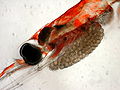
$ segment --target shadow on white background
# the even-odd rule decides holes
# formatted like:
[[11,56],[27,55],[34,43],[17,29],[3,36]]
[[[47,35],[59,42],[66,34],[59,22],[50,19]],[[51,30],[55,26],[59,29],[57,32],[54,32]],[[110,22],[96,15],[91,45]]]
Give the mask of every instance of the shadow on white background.
[[[104,38],[100,44],[93,53],[80,62],[70,67],[63,70],[54,71],[50,71],[47,67],[41,72],[40,72],[33,78],[27,82],[22,86],[21,87],[16,89],[17,90],[27,90],[25,89],[32,90],[120,90],[120,27],[117,20],[116,13],[115,11],[115,16],[112,22],[108,25],[104,27],[105,29],[105,34]],[[80,1],[78,0],[0,0],[0,71],[1,71],[7,66],[11,64],[14,60],[13,58],[21,58],[19,55],[19,51],[18,49],[21,44],[22,43],[28,39],[38,30],[46,24],[50,22],[62,14],[68,9]],[[7,79],[6,82],[14,80],[15,76],[13,74],[13,76]],[[0,89],[6,83],[4,82],[0,82]],[[18,75],[22,73],[22,71],[18,71],[16,75]],[[115,6],[118,4],[116,4],[112,6],[116,7]]]

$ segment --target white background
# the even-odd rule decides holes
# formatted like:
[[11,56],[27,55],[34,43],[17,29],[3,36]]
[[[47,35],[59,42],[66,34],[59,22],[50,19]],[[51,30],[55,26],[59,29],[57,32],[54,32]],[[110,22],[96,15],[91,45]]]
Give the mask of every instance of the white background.
[[[82,61],[70,67],[63,70],[53,71],[55,72],[48,70],[50,69],[46,68],[35,77],[31,80],[30,80],[21,87],[15,90],[69,90],[120,90],[120,27],[118,23],[118,19],[116,15],[116,11],[115,11],[115,16],[111,24],[108,25],[104,27],[105,29],[105,34],[104,38],[96,50]],[[0,71],[2,70],[8,65],[14,61],[14,58],[22,58],[19,56],[19,52],[18,48],[20,45],[22,43],[31,37],[37,30],[53,20],[59,16],[72,6],[79,2],[79,0],[0,0]],[[0,89],[5,84],[0,82],[0,83]],[[10,78],[8,78],[9,81],[13,79],[14,77]],[[116,9],[116,5],[113,5]]]

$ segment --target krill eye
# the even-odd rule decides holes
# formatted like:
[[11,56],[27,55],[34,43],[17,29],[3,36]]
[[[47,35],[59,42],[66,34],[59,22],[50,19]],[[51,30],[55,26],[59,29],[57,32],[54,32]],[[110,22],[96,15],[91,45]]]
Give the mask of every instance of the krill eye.
[[20,54],[23,58],[25,60],[25,64],[26,63],[30,65],[35,65],[39,63],[42,59],[42,54],[39,48],[31,44],[27,43],[25,43],[25,45],[24,43],[20,49]]

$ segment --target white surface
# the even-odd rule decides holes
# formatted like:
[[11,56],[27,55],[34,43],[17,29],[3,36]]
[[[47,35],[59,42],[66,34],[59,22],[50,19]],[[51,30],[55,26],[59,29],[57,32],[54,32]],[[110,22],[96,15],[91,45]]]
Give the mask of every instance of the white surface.
[[[15,90],[27,90],[25,89],[32,90],[120,90],[120,27],[118,23],[117,18],[115,17],[112,23],[106,26],[105,27],[105,36],[101,43],[95,51],[83,60],[80,62],[70,67],[63,70],[55,71],[51,71],[47,68],[46,68],[35,77],[33,79],[26,83],[21,87]],[[11,63],[12,63],[14,57],[15,58],[20,58],[18,48],[20,44],[31,37],[36,31],[47,23],[50,22],[59,16],[63,13],[69,8],[79,2],[79,0],[0,0],[0,70],[1,70]],[[0,87],[3,87],[3,83],[0,83]],[[14,77],[10,78],[8,78],[9,81],[13,79]]]

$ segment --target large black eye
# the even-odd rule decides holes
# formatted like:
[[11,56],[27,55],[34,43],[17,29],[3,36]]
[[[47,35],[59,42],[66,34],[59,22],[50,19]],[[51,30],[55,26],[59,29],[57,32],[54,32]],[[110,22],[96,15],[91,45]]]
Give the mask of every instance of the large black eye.
[[35,46],[28,43],[25,43],[25,45],[24,43],[20,49],[20,54],[23,58],[25,60],[25,64],[26,63],[30,65],[35,65],[39,63],[42,59],[42,54],[40,50],[41,49],[39,49]]

